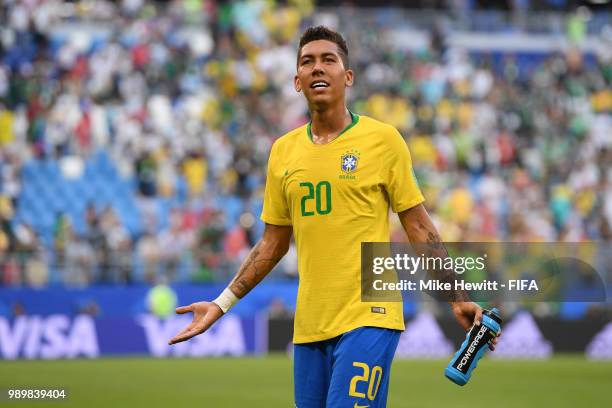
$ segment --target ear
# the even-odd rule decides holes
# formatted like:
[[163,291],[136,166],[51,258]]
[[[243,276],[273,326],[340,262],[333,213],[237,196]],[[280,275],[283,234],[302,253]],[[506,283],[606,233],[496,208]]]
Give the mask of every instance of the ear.
[[298,93],[302,91],[302,88],[301,83],[297,74],[294,77],[294,87],[296,91]]
[[354,74],[352,70],[351,69],[347,69],[346,71],[345,69],[345,86],[350,87],[353,85],[354,79]]

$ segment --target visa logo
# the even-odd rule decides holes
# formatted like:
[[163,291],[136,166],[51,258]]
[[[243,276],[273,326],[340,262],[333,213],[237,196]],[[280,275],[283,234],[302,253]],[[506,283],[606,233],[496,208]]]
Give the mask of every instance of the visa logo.
[[47,359],[85,357],[96,357],[100,354],[94,321],[91,316],[81,315],[72,319],[64,315],[52,315],[50,316],[22,316],[15,319],[12,323],[7,319],[0,317],[0,354],[2,358],[11,360],[19,358],[34,359]]

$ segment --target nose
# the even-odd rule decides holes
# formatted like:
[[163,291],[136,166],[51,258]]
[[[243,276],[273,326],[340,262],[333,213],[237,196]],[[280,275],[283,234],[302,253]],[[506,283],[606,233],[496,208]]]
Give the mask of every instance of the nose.
[[315,60],[315,63],[313,67],[313,75],[316,73],[324,73],[323,64],[324,63],[320,60],[319,59]]

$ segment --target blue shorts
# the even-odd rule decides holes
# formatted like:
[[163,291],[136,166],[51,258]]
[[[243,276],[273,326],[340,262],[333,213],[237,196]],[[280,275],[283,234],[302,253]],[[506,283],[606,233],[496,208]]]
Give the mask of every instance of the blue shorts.
[[314,343],[296,344],[294,348],[294,368],[295,402],[297,408],[356,408],[360,407],[381,408],[386,406],[391,365],[398,343],[401,331],[375,327],[361,327],[331,339]]

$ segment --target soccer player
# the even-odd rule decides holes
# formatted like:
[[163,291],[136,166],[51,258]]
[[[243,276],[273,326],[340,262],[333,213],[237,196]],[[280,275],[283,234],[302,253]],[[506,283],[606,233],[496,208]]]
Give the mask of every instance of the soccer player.
[[[349,67],[348,49],[341,35],[325,27],[320,26],[307,29],[300,39],[294,83],[296,91],[304,93],[311,116],[309,123],[286,134],[273,144],[269,158],[262,219],[265,223],[263,237],[254,247],[233,280],[217,299],[176,308],[179,314],[190,312],[194,314],[192,323],[170,340],[170,344],[181,342],[205,331],[264,278],[287,252],[292,234],[295,238],[298,256],[299,284],[294,330],[294,367],[295,403],[298,408],[339,407],[385,407],[386,403],[391,364],[404,324],[402,302],[378,302],[374,304],[361,301],[360,242],[384,242],[389,240],[389,207],[398,214],[410,242],[428,245],[430,255],[446,257],[447,253],[434,226],[422,204],[424,200],[413,174],[409,151],[403,138],[394,127],[348,110],[345,101],[345,89],[353,84],[354,74]],[[482,310],[462,294],[456,294],[450,307],[465,330],[481,319]]]

